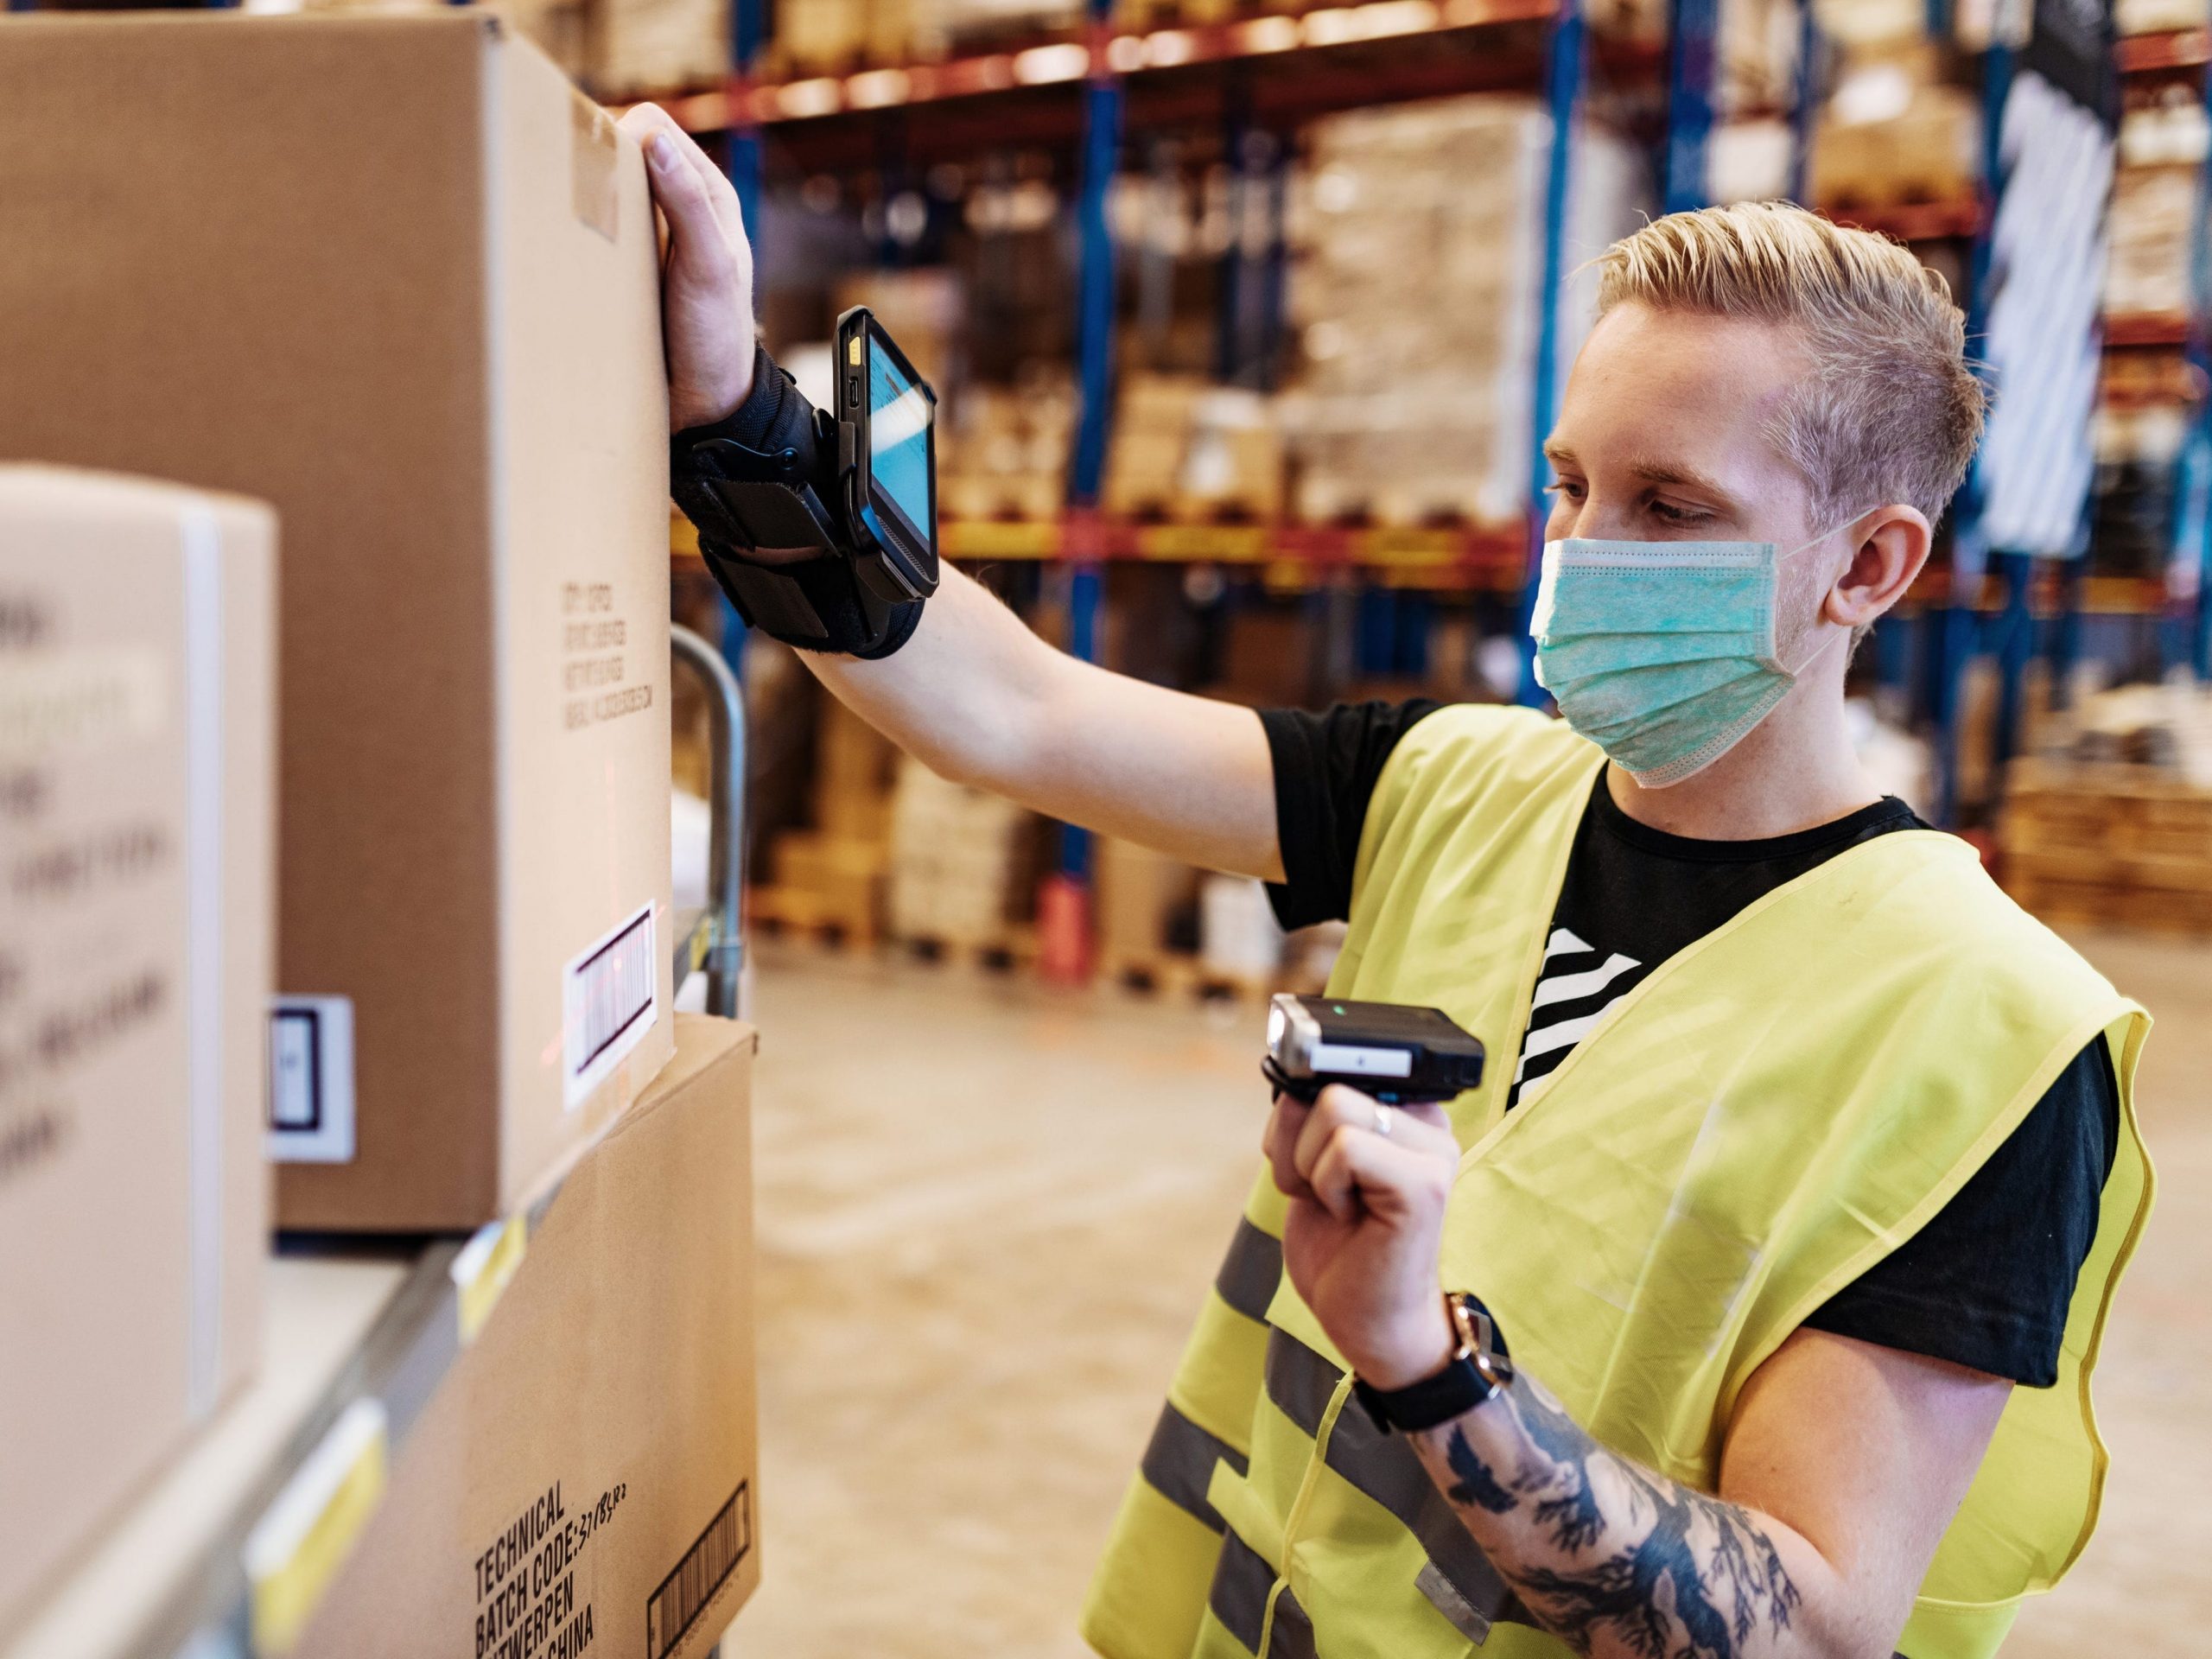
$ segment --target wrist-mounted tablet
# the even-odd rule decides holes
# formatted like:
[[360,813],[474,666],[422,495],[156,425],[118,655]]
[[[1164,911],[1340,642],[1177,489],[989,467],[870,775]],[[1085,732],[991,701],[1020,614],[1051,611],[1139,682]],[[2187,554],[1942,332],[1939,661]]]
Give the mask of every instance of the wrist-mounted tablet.
[[938,576],[934,501],[934,393],[865,308],[857,307],[840,318],[836,333],[835,413],[816,410],[764,350],[756,346],[753,389],[741,409],[723,422],[679,432],[671,442],[671,493],[697,530],[706,565],[747,624],[798,648],[875,658],[889,655],[909,639]]

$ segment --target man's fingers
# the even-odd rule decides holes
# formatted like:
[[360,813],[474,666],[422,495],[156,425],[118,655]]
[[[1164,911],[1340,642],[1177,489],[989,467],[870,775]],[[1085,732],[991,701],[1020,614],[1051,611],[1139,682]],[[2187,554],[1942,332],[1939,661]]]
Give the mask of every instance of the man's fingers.
[[1348,1124],[1339,1123],[1328,1135],[1306,1171],[1316,1200],[1340,1221],[1351,1222],[1368,1204],[1364,1188],[1377,1180],[1376,1149],[1384,1145],[1376,1135]]
[[1402,1217],[1415,1211],[1422,1204],[1439,1200],[1448,1187],[1448,1176],[1427,1152],[1398,1145],[1370,1130],[1348,1123],[1338,1125],[1326,1139],[1306,1174],[1316,1200],[1340,1221],[1355,1221],[1362,1210],[1379,1217]]
[[726,236],[737,246],[749,247],[744,224],[742,209],[734,186],[726,171],[689,134],[678,130],[674,137],[680,153],[702,179],[709,205]]
[[730,238],[744,241],[742,214],[734,188],[721,168],[663,107],[645,103],[626,111],[619,124],[645,148],[658,197],[664,167],[671,177],[677,168],[689,172],[700,186],[697,200]]
[[1341,1127],[1375,1128],[1381,1109],[1376,1102],[1344,1086],[1333,1085],[1321,1091],[1299,1132],[1294,1147],[1294,1166],[1300,1175],[1311,1183],[1313,1168],[1329,1140]]
[[1311,1188],[1297,1167],[1296,1151],[1303,1126],[1310,1115],[1310,1109],[1289,1095],[1278,1095],[1263,1139],[1263,1152],[1268,1159],[1277,1188],[1293,1198],[1311,1197]]
[[1332,1128],[1339,1123],[1372,1131],[1418,1154],[1458,1161],[1459,1145],[1440,1106],[1387,1107],[1347,1086],[1334,1084],[1322,1091],[1301,1139],[1298,1166],[1310,1175],[1310,1166]]
[[674,139],[667,133],[652,133],[645,151],[653,197],[668,219],[677,249],[719,247],[722,242],[720,224],[713,212],[704,181],[682,154]]
[[1407,1105],[1402,1109],[1408,1116],[1426,1127],[1448,1135],[1452,1133],[1449,1116],[1440,1103],[1426,1102]]

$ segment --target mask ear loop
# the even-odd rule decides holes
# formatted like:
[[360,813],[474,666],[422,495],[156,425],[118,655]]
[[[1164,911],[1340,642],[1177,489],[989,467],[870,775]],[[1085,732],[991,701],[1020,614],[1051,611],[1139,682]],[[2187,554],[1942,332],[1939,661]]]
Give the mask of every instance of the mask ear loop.
[[[1778,556],[1776,561],[1777,567],[1816,546],[1845,530],[1873,509],[1865,509],[1835,524],[1827,531],[1821,533]],[[1847,636],[1851,630],[1839,629],[1795,667],[1783,669],[1794,683],[1816,663],[1842,638]]]

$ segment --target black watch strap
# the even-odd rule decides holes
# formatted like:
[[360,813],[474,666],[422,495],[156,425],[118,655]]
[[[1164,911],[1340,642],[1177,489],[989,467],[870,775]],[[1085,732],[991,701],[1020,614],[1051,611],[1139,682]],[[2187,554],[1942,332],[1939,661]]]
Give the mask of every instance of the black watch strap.
[[1475,1297],[1465,1296],[1446,1299],[1459,1303],[1462,1312],[1453,1319],[1456,1327],[1477,1331],[1479,1346],[1472,1351],[1465,1342],[1440,1371],[1404,1389],[1381,1390],[1355,1376],[1354,1394],[1370,1417],[1382,1431],[1419,1432],[1447,1423],[1486,1402],[1510,1380],[1511,1371],[1503,1339],[1487,1310]]

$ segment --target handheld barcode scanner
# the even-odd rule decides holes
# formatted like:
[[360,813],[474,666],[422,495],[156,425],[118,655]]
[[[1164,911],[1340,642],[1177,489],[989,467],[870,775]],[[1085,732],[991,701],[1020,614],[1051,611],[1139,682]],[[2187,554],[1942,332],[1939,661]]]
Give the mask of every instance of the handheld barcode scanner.
[[1310,1103],[1328,1084],[1343,1083],[1382,1103],[1396,1105],[1440,1102],[1480,1085],[1484,1065],[1484,1046],[1438,1009],[1279,994],[1271,998],[1264,1074],[1278,1091]]

